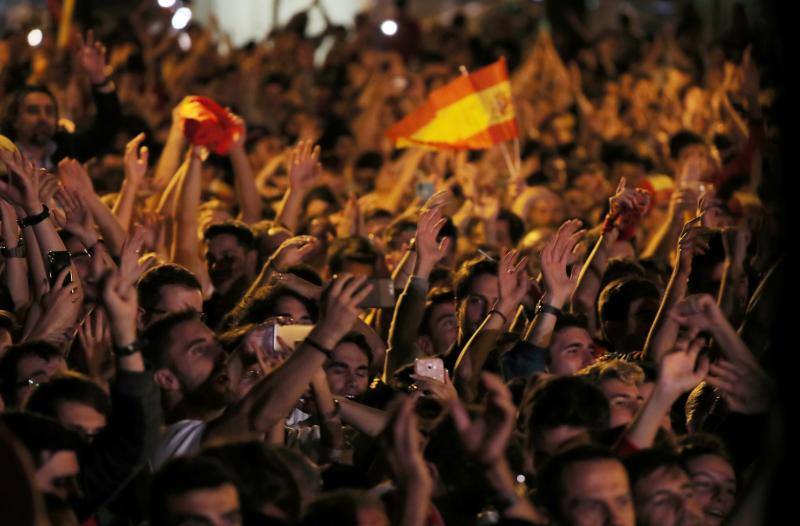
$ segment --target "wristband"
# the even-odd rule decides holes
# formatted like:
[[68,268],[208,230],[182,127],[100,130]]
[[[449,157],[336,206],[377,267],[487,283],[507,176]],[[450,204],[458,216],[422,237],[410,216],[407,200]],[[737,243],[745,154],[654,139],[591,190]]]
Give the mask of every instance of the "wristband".
[[45,220],[50,217],[50,211],[48,207],[44,204],[42,204],[43,210],[39,214],[27,216],[27,217],[17,220],[18,224],[22,228],[33,226]]
[[540,300],[536,307],[535,311],[536,315],[541,314],[551,314],[559,318],[562,314],[562,310],[543,302],[544,301]]
[[489,316],[493,314],[496,314],[500,316],[503,320],[504,324],[508,322],[508,320],[507,316],[503,314],[503,313],[496,309],[492,309],[486,314]]
[[326,348],[312,339],[307,337],[304,342],[316,350],[320,352],[325,355],[327,359],[332,360],[332,350]]
[[124,346],[117,346],[116,343],[113,347],[113,352],[116,357],[127,357],[141,351],[143,347],[143,341],[137,340],[132,343],[128,345]]
[[4,245],[0,247],[0,255],[6,258],[26,258],[26,251],[24,245],[19,245],[13,248],[8,248]]

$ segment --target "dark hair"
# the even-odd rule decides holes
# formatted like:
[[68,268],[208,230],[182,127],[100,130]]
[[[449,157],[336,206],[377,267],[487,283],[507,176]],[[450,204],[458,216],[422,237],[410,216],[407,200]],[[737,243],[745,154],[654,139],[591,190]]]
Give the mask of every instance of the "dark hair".
[[41,93],[47,95],[53,103],[56,109],[56,121],[58,121],[58,104],[56,99],[52,92],[46,87],[42,85],[27,85],[15,91],[6,109],[5,114],[0,124],[0,134],[7,136],[12,141],[16,140],[16,132],[15,123],[21,111],[24,100],[29,94],[36,93]]
[[386,240],[389,247],[395,250],[398,250],[402,248],[397,242],[397,238],[401,236],[404,233],[410,231],[416,231],[417,223],[413,220],[407,217],[401,217],[391,222],[384,232],[384,237]]
[[5,354],[0,361],[0,393],[8,406],[12,406],[18,403],[16,396],[18,378],[17,378],[19,362],[23,359],[30,356],[34,356],[48,362],[59,357],[64,357],[59,349],[52,344],[42,341],[30,341],[14,345],[8,347]]
[[317,322],[319,310],[317,301],[306,297],[281,284],[268,284],[259,288],[250,297],[246,297],[226,316],[222,325],[225,329],[240,325],[254,323],[261,323],[280,314],[275,312],[276,304],[281,298],[288,297],[294,298],[305,306],[312,321]]
[[657,447],[638,451],[625,457],[623,461],[629,477],[632,490],[638,482],[660,468],[676,468],[688,473],[685,464],[678,454],[671,450]]
[[678,444],[678,452],[685,465],[690,461],[702,456],[711,455],[717,456],[722,458],[733,467],[734,463],[732,458],[723,441],[718,437],[709,433],[692,433],[681,438]]
[[465,299],[468,295],[474,281],[478,276],[488,274],[496,277],[498,273],[498,262],[484,258],[478,258],[464,262],[459,269],[454,279],[454,285],[456,300],[459,302]]
[[598,307],[599,319],[601,326],[610,321],[622,321],[627,317],[630,304],[634,301],[641,298],[654,298],[659,301],[661,295],[657,286],[649,280],[642,278],[623,278],[611,282],[601,291],[598,301]]
[[228,484],[236,486],[235,479],[222,463],[215,459],[202,456],[195,457],[181,457],[175,458],[166,463],[154,476],[150,491],[150,525],[155,526],[167,526],[171,524],[167,503],[169,499],[193,491],[215,488]]
[[358,156],[355,162],[354,169],[360,169],[364,168],[368,169],[381,170],[383,163],[383,158],[380,153],[373,151],[367,151]]
[[142,351],[145,358],[152,364],[155,369],[163,368],[168,366],[168,350],[171,343],[171,335],[174,328],[183,323],[191,321],[201,321],[201,313],[191,310],[183,310],[185,311],[172,312],[148,326],[142,335],[143,347]]
[[150,269],[142,275],[137,285],[137,289],[140,306],[146,310],[154,309],[160,298],[162,287],[170,285],[179,285],[188,288],[202,291],[202,287],[196,276],[192,272],[180,265],[172,263],[165,263]]
[[715,268],[725,260],[725,253],[721,231],[714,231],[707,239],[709,249],[705,253],[696,255],[692,258],[691,271],[688,282],[687,294],[705,293],[709,293],[716,296],[720,283],[713,281],[712,278]]
[[525,419],[526,437],[529,448],[536,443],[536,437],[548,430],[564,425],[587,428],[592,433],[601,432],[610,426],[610,409],[608,401],[600,389],[583,378],[571,376],[549,378],[537,385],[530,394],[524,408],[526,414]]
[[501,209],[497,218],[498,221],[507,221],[509,236],[513,245],[517,245],[525,233],[525,227],[521,218],[510,210],[505,209]]
[[368,492],[359,490],[340,490],[324,494],[310,505],[300,522],[300,526],[330,526],[353,525],[358,524],[357,514],[359,509],[369,508],[384,509],[383,505],[380,499]]
[[66,428],[53,418],[25,411],[12,411],[0,415],[0,424],[4,424],[7,429],[18,438],[31,454],[37,467],[42,465],[42,454],[46,451],[54,452],[63,450],[80,451],[83,446],[83,441],[78,433]]
[[669,145],[670,155],[673,160],[677,160],[686,147],[696,144],[706,145],[705,140],[699,135],[693,132],[686,130],[682,130],[674,134],[673,134],[669,141]]
[[109,397],[100,386],[93,382],[86,376],[75,373],[70,374],[54,377],[48,382],[42,385],[33,392],[26,403],[25,410],[57,419],[59,407],[63,402],[78,402],[93,408],[108,419],[111,413],[111,402]]
[[237,485],[243,511],[247,514],[259,514],[266,504],[274,504],[293,519],[298,515],[300,507],[300,491],[289,469],[277,453],[278,448],[259,441],[248,441],[221,445],[203,449],[200,456],[215,459],[230,469]]
[[356,332],[351,332],[346,335],[338,342],[337,346],[343,343],[350,343],[358,347],[361,352],[366,356],[369,369],[371,370],[373,361],[372,356],[372,350],[365,336]]
[[448,287],[437,287],[428,291],[425,307],[418,331],[418,335],[426,335],[431,336],[429,324],[432,313],[435,306],[452,302],[455,302],[455,295],[452,289]]
[[246,250],[250,250],[255,248],[255,237],[251,229],[243,222],[232,220],[222,222],[210,225],[205,231],[203,235],[204,240],[208,241],[219,235],[231,235],[235,237],[238,243]]
[[584,462],[607,460],[621,462],[609,449],[596,445],[590,444],[572,447],[553,456],[545,461],[538,472],[539,477],[537,487],[541,501],[548,513],[559,522],[564,519],[560,503],[565,488],[563,478],[564,473],[571,465]]
[[336,239],[332,244],[328,253],[328,267],[331,274],[336,274],[342,272],[345,262],[352,261],[375,267],[380,255],[372,244],[367,238],[360,236],[352,236],[344,238]]
[[302,210],[305,212],[312,201],[317,200],[325,201],[333,210],[337,210],[341,208],[341,203],[330,187],[323,185],[317,186],[310,190],[305,196],[302,202]]
[[644,278],[646,275],[644,267],[635,258],[625,258],[615,257],[610,259],[601,280],[600,286],[600,290],[603,290],[607,284],[618,279],[630,277],[637,277]]

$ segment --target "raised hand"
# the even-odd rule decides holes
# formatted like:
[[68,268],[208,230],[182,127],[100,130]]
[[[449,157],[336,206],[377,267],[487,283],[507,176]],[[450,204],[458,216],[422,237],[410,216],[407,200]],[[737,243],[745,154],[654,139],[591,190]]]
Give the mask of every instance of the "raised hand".
[[449,372],[445,368],[445,381],[441,382],[432,378],[411,374],[409,377],[415,380],[415,384],[424,397],[433,399],[440,404],[443,408],[448,409],[458,400],[458,394],[449,376]]
[[58,165],[58,175],[61,182],[65,187],[73,189],[80,195],[89,195],[94,193],[93,183],[85,167],[76,160],[69,158],[63,158]]
[[503,459],[506,447],[511,436],[516,414],[516,410],[511,393],[499,377],[491,373],[485,372],[480,376],[487,394],[485,411],[481,415],[471,419],[465,408],[457,398],[451,406],[451,415],[463,447],[478,462],[485,465],[491,465]]
[[316,237],[305,235],[292,237],[286,240],[281,244],[269,261],[269,264],[279,272],[285,272],[288,267],[301,263],[313,253],[317,247],[319,242]]
[[418,429],[418,420],[414,409],[417,398],[416,394],[402,398],[397,404],[393,413],[391,422],[387,428],[387,437],[389,441],[389,465],[398,485],[404,492],[421,490],[425,493],[432,491],[433,481],[422,453],[422,438]]
[[74,281],[78,277],[73,275],[73,281],[65,284],[67,278],[75,268],[69,265],[61,271],[52,285],[46,280],[41,283],[40,292],[41,315],[37,321],[36,325],[26,339],[41,339],[59,345],[70,342],[75,334],[75,329],[83,302],[84,297],[82,288]]
[[137,226],[125,241],[121,250],[119,267],[117,272],[119,280],[117,285],[123,289],[129,288],[133,288],[144,270],[140,260],[146,234],[146,230],[142,226]]
[[767,412],[775,396],[773,381],[761,368],[747,364],[721,359],[710,365],[709,374],[706,379],[708,383],[718,389],[722,395],[729,409],[734,412],[745,414],[757,414]]
[[626,184],[626,180],[623,176],[619,182],[615,193],[609,200],[610,207],[609,207],[611,215],[618,215],[625,212],[634,211],[641,215],[646,211],[650,203],[650,194],[645,190],[637,188],[627,188]]
[[98,237],[95,227],[95,222],[91,213],[75,191],[71,189],[61,188],[56,192],[55,197],[61,207],[60,211],[53,210],[53,216],[60,227],[76,236],[87,249],[97,243]]
[[498,271],[499,289],[499,296],[497,304],[495,308],[503,313],[507,320],[514,313],[527,294],[529,287],[529,277],[527,271],[527,256],[522,256],[518,250],[509,250],[501,258]]
[[288,162],[288,170],[290,187],[294,190],[304,193],[311,189],[322,173],[322,168],[319,161],[320,151],[320,146],[313,146],[312,141],[300,141],[295,148],[290,151]]
[[708,294],[695,294],[687,297],[672,307],[668,313],[668,316],[681,325],[686,326],[701,331],[708,330],[718,323],[727,323],[713,297]]
[[334,279],[329,288],[323,293],[320,318],[315,331],[319,330],[321,336],[325,341],[318,342],[330,349],[335,346],[352,328],[359,314],[358,306],[368,295],[372,289],[372,285],[366,282],[366,277],[354,277],[348,273]]
[[9,176],[7,181],[0,181],[0,193],[9,202],[21,208],[29,215],[33,215],[42,211],[42,203],[40,197],[40,177],[33,163],[27,159],[18,149],[12,152],[4,149],[0,149],[0,160],[6,165]]
[[675,398],[686,392],[690,391],[706,378],[709,371],[709,360],[707,356],[700,356],[700,352],[705,345],[704,339],[695,337],[698,331],[691,331],[689,337],[679,339],[676,343],[674,350],[662,359],[659,369],[659,377],[657,381],[657,389]]
[[139,257],[144,239],[144,229],[138,226],[125,242],[122,248],[119,267],[107,274],[104,282],[102,294],[103,303],[109,315],[111,332],[114,341],[117,345],[124,346],[136,340],[136,319],[138,308],[137,290],[135,284],[142,272],[142,268],[139,263]]
[[106,361],[110,354],[111,348],[111,337],[107,317],[102,308],[94,308],[90,314],[86,317],[78,329],[77,336],[83,350],[90,374],[94,378],[100,378],[102,374]]
[[680,235],[678,242],[678,264],[680,269],[686,273],[690,272],[692,260],[695,256],[704,254],[709,248],[708,237],[713,231],[709,228],[702,226],[703,216],[701,215],[685,223]]
[[448,205],[452,197],[451,191],[446,189],[444,190],[440,190],[436,192],[430,197],[427,200],[422,207],[421,211],[424,212],[428,210],[437,209],[443,208]]
[[141,146],[145,138],[145,133],[140,133],[126,144],[123,162],[124,163],[125,179],[138,188],[143,180],[148,168],[148,164],[149,152],[147,146]]
[[82,35],[77,35],[77,41],[75,58],[77,65],[89,78],[92,84],[96,85],[103,84],[107,77],[106,47],[100,42],[94,40],[94,35],[93,30],[88,30],[85,41]]
[[578,243],[585,232],[581,227],[581,220],[571,219],[562,224],[554,237],[543,249],[541,255],[541,269],[544,282],[545,303],[560,309],[567,300],[576,286],[580,269],[575,267],[568,273],[568,266]]
[[438,208],[433,208],[423,212],[418,221],[416,234],[414,243],[417,251],[417,276],[427,278],[437,263],[446,257],[451,240],[447,237],[437,240],[438,235],[447,221],[442,215]]

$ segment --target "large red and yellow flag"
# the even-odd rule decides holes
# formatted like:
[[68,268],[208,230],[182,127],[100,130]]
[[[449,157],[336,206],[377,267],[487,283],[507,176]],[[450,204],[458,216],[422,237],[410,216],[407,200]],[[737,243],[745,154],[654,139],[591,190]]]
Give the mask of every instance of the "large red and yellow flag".
[[423,105],[390,128],[386,135],[395,141],[396,147],[420,146],[441,149],[476,149],[487,148],[518,136],[518,132],[505,59],[501,57],[497,62],[467,75],[462,76],[433,91]]

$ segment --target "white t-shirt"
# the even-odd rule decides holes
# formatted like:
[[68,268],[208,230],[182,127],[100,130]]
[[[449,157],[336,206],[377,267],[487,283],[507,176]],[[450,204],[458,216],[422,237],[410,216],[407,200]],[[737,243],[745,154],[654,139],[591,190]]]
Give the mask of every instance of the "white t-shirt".
[[200,449],[201,442],[207,423],[201,420],[182,420],[168,426],[163,434],[151,460],[151,464],[153,471],[158,470],[165,462],[174,457],[188,455],[195,453]]

